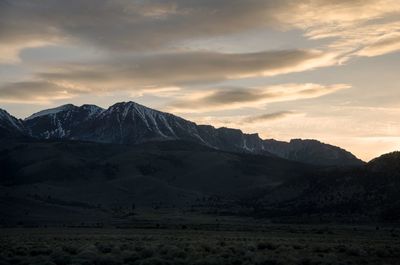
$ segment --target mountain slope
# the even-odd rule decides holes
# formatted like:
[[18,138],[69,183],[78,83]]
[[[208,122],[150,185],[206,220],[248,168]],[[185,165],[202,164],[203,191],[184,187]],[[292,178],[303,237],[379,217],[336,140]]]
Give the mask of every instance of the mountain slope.
[[[160,141],[143,143],[138,145],[125,145],[75,141],[42,141],[27,139],[17,140],[3,139],[0,143],[0,212],[4,221],[23,216],[25,220],[36,220],[35,213],[40,210],[42,220],[59,220],[60,212],[74,212],[82,218],[91,210],[100,212],[91,213],[95,219],[96,214],[110,216],[114,208],[128,208],[133,203],[140,207],[191,209],[199,212],[220,211],[249,216],[289,220],[293,217],[298,221],[314,218],[318,220],[341,221],[393,221],[400,220],[400,173],[399,169],[400,156],[396,153],[386,155],[372,161],[366,165],[358,167],[319,167],[274,157],[221,151],[188,141]],[[18,205],[30,204],[29,216],[19,214]]]
[[62,207],[57,211],[59,221],[61,208],[68,207],[64,210],[102,208],[101,214],[111,214],[113,208],[129,207],[134,203],[139,207],[176,207],[184,209],[198,204],[206,198],[207,203],[217,200],[224,203],[235,201],[262,188],[275,187],[290,179],[294,179],[306,174],[314,167],[274,157],[224,152],[191,142],[177,141],[150,142],[137,145],[123,145],[73,141],[12,141],[8,140],[0,143],[0,191],[0,213],[3,220],[20,216],[18,206],[24,201],[32,205],[29,216],[23,215],[24,220],[35,220],[36,212],[41,211],[43,220],[58,219],[51,211],[40,210],[52,206]]
[[24,125],[22,121],[18,119],[17,119],[11,115],[6,111],[2,109],[0,109],[0,137],[13,137],[23,135],[27,133]]
[[[7,167],[13,169],[8,172],[2,172],[0,176],[0,184],[9,186],[33,184],[47,182],[83,180],[110,180],[130,178],[138,176],[156,178],[177,187],[191,190],[196,192],[225,195],[240,192],[245,188],[269,185],[276,185],[295,176],[301,175],[305,170],[313,167],[308,165],[290,161],[280,158],[220,151],[187,141],[174,141],[152,142],[135,145],[102,144],[89,142],[69,141],[18,141],[3,142],[0,151],[0,160],[3,168]],[[244,185],[236,185],[235,182],[239,182]]]
[[280,215],[285,216],[308,215],[312,215],[329,220],[339,220],[350,217],[354,221],[360,220],[367,221],[400,221],[400,157],[399,152],[387,154],[375,159],[363,166],[356,168],[329,168],[313,172],[313,174],[290,180],[273,190],[266,191],[261,195],[253,199],[260,205],[258,209],[258,214],[263,216]]

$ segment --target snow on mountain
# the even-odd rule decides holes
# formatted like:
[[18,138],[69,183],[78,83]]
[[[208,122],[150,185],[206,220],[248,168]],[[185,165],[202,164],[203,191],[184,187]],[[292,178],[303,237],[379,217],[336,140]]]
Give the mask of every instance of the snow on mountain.
[[310,140],[293,140],[289,143],[272,140],[263,140],[256,134],[245,134],[241,130],[228,128],[215,128],[209,125],[199,125],[174,115],[149,108],[134,102],[121,102],[113,105],[107,109],[103,109],[94,105],[83,105],[79,107],[69,104],[36,113],[25,119],[22,125],[28,129],[31,136],[42,139],[58,139],[79,140],[108,143],[129,144],[134,144],[152,141],[183,140],[199,143],[217,149],[232,152],[248,153],[282,157],[287,159],[314,164],[329,165],[336,165],[341,164],[354,165],[363,163],[350,153],[337,147]]
[[191,139],[196,138],[198,140],[196,124],[171,114],[152,109],[133,102],[123,102],[115,104],[108,109],[102,112],[91,125],[92,133],[89,138],[102,142],[127,143],[139,143],[154,140]]
[[104,110],[103,109],[94,105],[83,105],[79,107],[71,104],[67,104],[59,107],[42,111],[34,114],[24,120],[24,122],[29,129],[31,135],[38,138],[51,139],[55,139],[59,138],[64,139],[72,139],[72,135],[75,131],[79,131],[86,122],[93,119]]
[[77,107],[72,104],[67,104],[65,105],[64,105],[54,108],[43,110],[33,114],[25,119],[26,120],[24,121],[29,120],[39,117],[43,116],[52,115],[59,113],[59,112],[69,110],[74,108]]
[[100,114],[100,113],[104,111],[104,109],[99,107],[95,105],[87,104],[85,104],[79,107],[87,112],[87,118],[90,119],[94,118],[95,117]]

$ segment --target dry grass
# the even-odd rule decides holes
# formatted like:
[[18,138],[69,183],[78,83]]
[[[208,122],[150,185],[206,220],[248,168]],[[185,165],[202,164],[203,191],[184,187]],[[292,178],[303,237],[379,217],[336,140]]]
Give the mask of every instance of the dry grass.
[[340,229],[331,229],[329,233],[318,233],[319,229],[309,228],[276,228],[272,227],[262,232],[238,232],[179,230],[100,229],[24,229],[20,228],[0,230],[1,234],[0,243],[0,264],[77,265],[120,265],[124,264],[141,265],[216,265],[221,264],[238,265],[317,264],[400,264],[400,240],[396,237],[392,237],[388,231]]

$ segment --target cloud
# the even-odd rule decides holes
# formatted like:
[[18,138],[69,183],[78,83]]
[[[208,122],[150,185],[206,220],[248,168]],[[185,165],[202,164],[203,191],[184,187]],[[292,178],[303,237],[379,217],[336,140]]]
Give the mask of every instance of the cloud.
[[[11,100],[32,101],[34,96],[42,101],[46,98],[50,101],[57,97],[75,95],[79,93],[89,93],[100,94],[105,92],[126,91],[139,95],[145,93],[159,94],[163,91],[179,91],[186,87],[201,84],[206,85],[227,80],[240,79],[248,77],[269,76],[305,70],[324,66],[335,63],[336,58],[316,50],[278,50],[250,53],[238,53],[198,52],[160,53],[152,55],[129,56],[87,60],[87,62],[57,63],[40,64],[37,68],[43,69],[30,77],[31,81],[10,83],[4,85],[3,90],[4,97],[2,101]],[[38,87],[43,84],[42,90]],[[52,88],[55,92],[51,92]]]
[[[365,47],[359,51],[358,51],[357,55],[370,57],[377,56],[393,52],[400,50],[400,32],[399,32],[395,34],[389,34],[379,38],[377,41],[368,46]],[[400,30],[400,25],[399,28]]]
[[5,0],[0,2],[0,42],[3,46],[24,48],[22,44],[47,40],[59,40],[80,45],[87,45],[114,51],[143,51],[156,50],[173,46],[182,41],[195,38],[205,38],[248,30],[270,23],[273,18],[267,15],[269,9],[275,6],[274,1],[251,1],[245,2],[236,0],[230,1],[202,1],[188,0],[166,1],[92,0],[80,1],[76,0],[66,1],[43,0],[39,2],[34,2],[27,0],[17,0],[9,1]]
[[305,113],[292,111],[278,111],[272,113],[244,115],[209,115],[211,116],[203,115],[195,115],[193,116],[189,115],[187,119],[194,121],[198,124],[210,124],[216,127],[224,127],[239,128],[250,133],[258,133],[260,128],[265,127],[275,126],[284,119],[292,117],[297,117],[301,118],[305,116]]
[[0,102],[5,103],[34,103],[43,104],[51,102],[52,100],[67,99],[86,92],[66,85],[58,84],[42,81],[27,81],[25,82],[21,82],[7,83],[1,86],[0,87]]
[[319,51],[311,50],[282,50],[280,51],[270,51],[251,53],[232,54],[213,52],[195,52],[173,53],[140,56],[118,57],[106,60],[87,63],[74,63],[50,66],[47,72],[38,73],[36,77],[53,82],[66,82],[84,86],[91,89],[101,90],[152,89],[161,87],[216,82],[254,76],[268,76],[304,70],[315,67],[331,64],[333,59]]
[[[391,16],[398,19],[400,4],[399,0],[295,0],[252,0],[248,1],[234,0],[177,0],[173,1],[155,0],[146,1],[136,0],[92,0],[80,1],[44,0],[40,1],[20,0],[2,0],[0,4],[0,36],[1,50],[5,51],[13,49],[12,56],[17,56],[19,50],[34,45],[46,45],[50,43],[71,43],[104,49],[115,52],[156,51],[180,47],[186,40],[205,39],[264,28],[283,30],[290,29],[301,29],[311,38],[339,37],[347,40],[346,31],[366,27],[366,22]],[[6,53],[2,52],[0,57],[5,58]],[[380,26],[385,27],[386,23],[381,23]],[[12,60],[10,53],[8,59]]]
[[[297,27],[308,28],[318,27],[322,25],[335,27],[339,24],[341,24],[345,27],[350,25],[359,24],[363,22],[377,19],[398,13],[400,10],[400,3],[396,0],[315,0],[309,0],[305,1],[285,1],[285,6],[290,3],[294,4],[287,12],[283,11],[284,14],[286,14],[285,19],[287,19],[289,24],[296,25]],[[291,16],[288,15],[294,9],[300,12]]]
[[245,117],[247,118],[242,119],[242,123],[252,123],[268,121],[282,119],[292,115],[298,114],[296,112],[288,111],[280,111],[278,112],[268,113],[260,115]]
[[20,62],[19,54],[22,49],[40,47],[50,43],[48,42],[37,40],[28,40],[27,42],[21,43],[15,42],[17,43],[0,43],[0,64],[8,64],[12,63],[12,64]]
[[260,88],[219,88],[221,89],[195,93],[186,96],[182,99],[178,99],[170,104],[170,109],[175,112],[185,112],[190,113],[243,108],[259,108],[269,103],[298,100],[303,99],[315,98],[336,92],[340,90],[350,88],[350,86],[345,84],[338,84],[327,86],[316,84],[309,83],[305,84],[285,84]]
[[338,54],[338,57],[342,57],[340,61],[343,63],[356,56],[365,56],[370,57],[395,52],[400,50],[398,35],[400,31],[400,2],[396,0],[380,0],[374,1],[370,0],[340,1],[317,0],[311,2],[319,5],[306,5],[303,11],[305,16],[301,17],[294,16],[292,21],[290,22],[304,30],[304,36],[312,40],[325,39],[330,40],[324,49]]

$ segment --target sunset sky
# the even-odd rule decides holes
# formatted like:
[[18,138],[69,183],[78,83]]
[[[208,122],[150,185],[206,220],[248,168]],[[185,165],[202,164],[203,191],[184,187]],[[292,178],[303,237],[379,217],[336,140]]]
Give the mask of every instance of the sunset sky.
[[400,0],[194,0],[159,1],[130,0],[67,0],[0,0],[0,107],[19,118],[24,118],[36,111],[69,103],[80,105],[88,103],[106,107],[121,101],[134,101],[153,108],[169,112],[201,124],[238,128],[248,133],[258,132],[262,138],[285,140],[293,138],[316,139],[345,148],[364,160],[368,160],[383,153],[400,149]]

